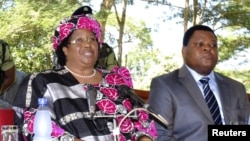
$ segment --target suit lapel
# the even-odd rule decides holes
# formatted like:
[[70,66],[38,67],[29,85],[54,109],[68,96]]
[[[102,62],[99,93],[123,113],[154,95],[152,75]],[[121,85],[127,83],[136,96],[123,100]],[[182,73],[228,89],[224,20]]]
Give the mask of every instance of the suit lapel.
[[227,106],[222,106],[223,115],[224,115],[224,119],[226,124],[230,122],[230,114],[231,112],[230,113],[231,106],[230,108],[231,103],[231,99],[229,98],[232,97],[228,95],[230,95],[230,91],[229,91],[227,82],[223,80],[223,78],[219,75],[216,73],[215,72],[215,77],[219,92],[219,94],[221,102],[222,105],[229,105]]
[[180,83],[182,83],[187,90],[190,95],[193,99],[194,101],[200,109],[212,123],[213,121],[213,120],[209,109],[199,88],[196,83],[192,76],[188,70],[185,66],[183,66],[180,68],[179,75],[179,79]]

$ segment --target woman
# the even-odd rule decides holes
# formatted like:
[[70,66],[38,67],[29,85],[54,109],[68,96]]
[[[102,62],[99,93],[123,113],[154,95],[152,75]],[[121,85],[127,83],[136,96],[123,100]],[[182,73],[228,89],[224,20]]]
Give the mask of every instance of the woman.
[[[51,112],[51,116],[53,121],[53,128],[52,135],[54,138],[79,141],[79,140],[94,141],[111,141],[116,139],[120,141],[135,140],[143,136],[148,138],[147,140],[156,139],[157,135],[155,128],[154,121],[149,118],[148,114],[143,110],[137,111],[134,119],[132,115],[125,118],[128,113],[134,109],[133,103],[129,98],[126,93],[132,89],[132,80],[129,71],[123,67],[115,67],[110,71],[96,69],[95,65],[98,58],[101,43],[101,31],[100,24],[92,17],[85,15],[78,15],[62,20],[56,29],[53,41],[53,47],[57,56],[57,62],[60,67],[52,70],[48,70],[40,73],[30,75],[30,77],[26,77],[21,86],[13,105],[19,116],[16,124],[21,125],[24,130],[23,135],[28,136],[32,136],[33,132],[33,125],[34,109],[38,107],[37,99],[41,97],[47,98]],[[88,98],[92,93],[96,94],[96,100],[94,112],[88,102]],[[118,131],[116,127],[120,127]]]

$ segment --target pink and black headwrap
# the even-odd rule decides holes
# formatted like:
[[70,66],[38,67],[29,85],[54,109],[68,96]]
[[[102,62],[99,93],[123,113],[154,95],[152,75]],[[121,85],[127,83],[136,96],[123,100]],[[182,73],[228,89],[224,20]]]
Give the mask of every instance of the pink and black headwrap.
[[53,46],[54,50],[57,50],[59,46],[65,38],[67,38],[74,30],[81,29],[87,29],[95,33],[95,35],[100,45],[102,44],[101,35],[101,28],[99,22],[91,16],[83,15],[77,15],[79,16],[74,16],[67,18],[63,19],[57,27],[55,31],[55,35],[53,37]]

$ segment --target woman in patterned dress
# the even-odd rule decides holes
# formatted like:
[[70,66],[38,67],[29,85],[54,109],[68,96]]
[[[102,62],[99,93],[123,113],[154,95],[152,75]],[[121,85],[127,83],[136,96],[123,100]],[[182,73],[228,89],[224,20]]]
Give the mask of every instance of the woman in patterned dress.
[[[114,140],[123,141],[136,141],[143,136],[147,140],[156,140],[157,136],[154,120],[151,119],[147,111],[140,109],[136,112],[132,112],[138,105],[131,100],[127,93],[133,89],[132,79],[129,70],[124,67],[114,67],[111,71],[97,69],[95,65],[99,55],[99,51],[102,43],[101,38],[101,31],[100,24],[91,16],[82,14],[63,19],[56,29],[53,39],[53,46],[57,59],[57,63],[59,67],[55,67],[54,69],[32,74],[25,78],[21,85],[16,98],[13,103],[16,114],[16,124],[22,128],[22,140],[31,140],[33,133],[33,123],[35,110],[38,106],[38,98],[44,97],[47,98],[53,124],[52,138],[60,140],[77,141],[110,141]],[[89,112],[88,97],[91,91],[96,94],[96,101],[94,114]]]

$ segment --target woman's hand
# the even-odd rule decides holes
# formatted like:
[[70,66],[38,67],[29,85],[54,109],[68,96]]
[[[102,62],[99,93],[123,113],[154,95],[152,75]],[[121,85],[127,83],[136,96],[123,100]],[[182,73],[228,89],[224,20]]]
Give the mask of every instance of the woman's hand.
[[148,137],[150,136],[142,135],[144,136],[140,136],[137,140],[138,141],[153,141],[152,138]]
[[74,141],[85,141],[78,138],[74,138]]

